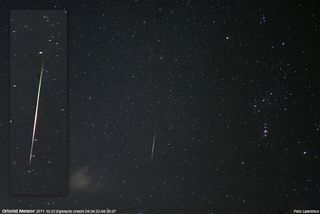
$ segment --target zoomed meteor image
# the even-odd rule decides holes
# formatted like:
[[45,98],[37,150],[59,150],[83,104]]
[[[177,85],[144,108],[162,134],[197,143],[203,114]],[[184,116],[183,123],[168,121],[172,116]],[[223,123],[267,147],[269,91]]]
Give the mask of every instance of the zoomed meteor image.
[[67,74],[67,15],[65,10],[12,10],[10,26],[11,30],[10,39],[11,66],[10,71],[10,139],[10,187],[11,194],[18,195],[62,195],[68,192],[68,182],[67,178],[68,168],[67,112],[68,108],[67,101],[68,89]]

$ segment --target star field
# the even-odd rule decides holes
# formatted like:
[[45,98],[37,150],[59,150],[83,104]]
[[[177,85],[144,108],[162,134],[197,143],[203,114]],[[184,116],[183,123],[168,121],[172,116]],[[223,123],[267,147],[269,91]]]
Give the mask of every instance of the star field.
[[12,10],[10,24],[11,37],[10,46],[10,82],[11,86],[10,95],[10,150],[11,166],[10,175],[11,194],[66,194],[68,181],[67,140],[67,114],[65,110],[67,103],[67,67],[66,58],[67,49],[66,12],[62,10],[51,11],[45,10],[40,11],[30,10]]
[[[81,208],[114,208],[121,212],[144,213],[202,213],[290,213],[294,209],[320,209],[319,141],[320,137],[319,92],[319,65],[317,44],[319,28],[319,4],[315,1],[253,1],[212,1],[200,2],[188,0],[176,1],[129,1],[125,4],[118,1],[79,1],[73,4],[62,1],[35,1],[29,4],[16,0],[1,4],[0,57],[1,61],[0,88],[2,97],[0,113],[1,153],[1,167],[7,175],[8,155],[9,97],[8,8],[63,8],[69,13],[69,55],[70,119],[69,130],[70,193],[67,197],[17,198],[9,196],[5,190],[0,193],[0,207]],[[1,189],[7,190],[8,177],[0,175]],[[156,136],[152,160],[151,155],[154,136]],[[48,43],[55,42],[54,38],[48,38]]]

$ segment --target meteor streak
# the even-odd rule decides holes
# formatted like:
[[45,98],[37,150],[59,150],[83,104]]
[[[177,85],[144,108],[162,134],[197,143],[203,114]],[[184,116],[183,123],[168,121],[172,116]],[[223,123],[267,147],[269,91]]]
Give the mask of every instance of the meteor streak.
[[151,160],[153,160],[154,151],[155,143],[156,136],[154,134],[153,139],[152,147],[151,154]]
[[32,139],[30,151],[29,160],[29,167],[30,167],[32,162],[33,150],[35,138],[35,134],[37,122],[38,114],[39,102],[41,90],[42,78],[43,74],[44,60],[42,62],[40,73],[39,83],[38,88],[37,98],[35,112],[33,127]]

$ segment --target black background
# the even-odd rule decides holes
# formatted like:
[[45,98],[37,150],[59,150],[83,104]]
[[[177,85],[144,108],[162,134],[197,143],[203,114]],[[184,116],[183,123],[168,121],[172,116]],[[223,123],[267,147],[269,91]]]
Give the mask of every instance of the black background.
[[[317,45],[319,26],[319,4],[316,0],[304,1],[172,1],[64,1],[15,1],[1,3],[1,21],[0,58],[1,62],[1,192],[0,199],[1,207],[80,208],[111,208],[136,213],[174,212],[253,213],[271,213],[288,212],[292,209],[320,209],[319,151],[320,120],[319,113],[319,57]],[[9,8],[65,8],[69,11],[70,88],[70,194],[66,197],[12,197],[8,195],[8,150],[9,50],[8,13]],[[156,135],[154,158],[150,160],[152,141]]]
[[[66,194],[68,191],[68,167],[67,112],[68,108],[67,103],[68,90],[67,83],[68,79],[67,64],[67,13],[63,10],[11,10],[10,35],[10,67],[10,79],[11,87],[10,96],[11,100],[10,107],[11,123],[10,127],[11,163],[11,194]],[[32,140],[33,127],[40,74],[42,63],[44,68],[40,93],[38,110],[37,123],[35,131],[35,140],[32,155],[34,156],[29,167],[29,163],[30,147]]]

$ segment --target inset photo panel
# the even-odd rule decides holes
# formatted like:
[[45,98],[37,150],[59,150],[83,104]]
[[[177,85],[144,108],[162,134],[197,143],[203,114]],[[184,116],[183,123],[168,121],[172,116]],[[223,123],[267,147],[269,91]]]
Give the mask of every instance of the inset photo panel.
[[10,10],[10,191],[12,195],[66,195],[68,191],[68,49],[68,13],[64,10],[20,10]]

